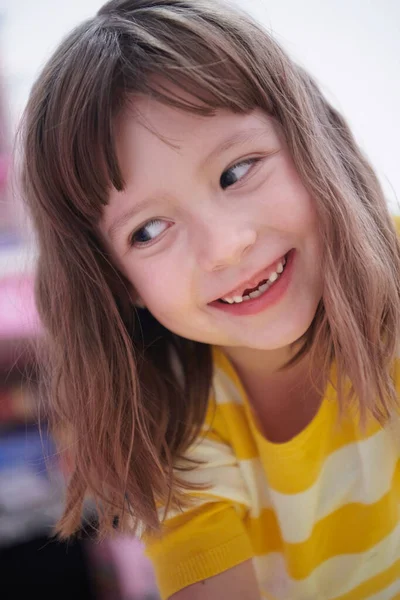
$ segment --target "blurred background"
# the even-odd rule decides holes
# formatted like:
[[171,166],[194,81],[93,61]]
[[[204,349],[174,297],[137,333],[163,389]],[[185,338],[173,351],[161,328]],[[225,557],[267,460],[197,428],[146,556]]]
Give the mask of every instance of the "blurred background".
[[[33,276],[35,260],[35,248],[10,169],[14,136],[32,84],[41,68],[62,37],[75,25],[95,12],[103,2],[96,0],[70,0],[64,3],[47,0],[0,0],[0,596],[5,599],[25,597],[25,593],[37,591],[41,598],[70,598],[73,593],[76,599],[156,600],[157,594],[150,566],[143,556],[140,544],[136,540],[121,538],[105,543],[94,542],[88,526],[78,541],[62,544],[52,539],[52,528],[61,511],[63,499],[63,470],[38,409],[40,402],[36,388],[29,343],[40,335],[40,324],[36,314],[33,296]],[[375,167],[393,212],[399,212],[397,196],[400,186],[399,151],[400,127],[400,3],[395,0],[302,0],[238,0],[241,4],[262,21],[291,55],[314,75],[330,100],[346,116],[360,144]]]

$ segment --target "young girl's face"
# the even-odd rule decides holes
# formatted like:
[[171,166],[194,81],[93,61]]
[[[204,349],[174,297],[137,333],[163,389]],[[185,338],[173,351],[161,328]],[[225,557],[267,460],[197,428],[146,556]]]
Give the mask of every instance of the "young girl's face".
[[[290,345],[306,332],[312,321],[322,293],[321,256],[316,217],[312,199],[298,176],[278,123],[258,109],[246,115],[220,110],[212,117],[199,116],[167,106],[147,97],[140,97],[117,118],[115,130],[118,157],[126,186],[123,192],[112,191],[101,222],[101,231],[118,265],[133,285],[133,300],[138,297],[160,323],[180,336],[205,343],[268,350]],[[250,298],[238,303],[229,302],[245,297],[263,281],[263,287]]]

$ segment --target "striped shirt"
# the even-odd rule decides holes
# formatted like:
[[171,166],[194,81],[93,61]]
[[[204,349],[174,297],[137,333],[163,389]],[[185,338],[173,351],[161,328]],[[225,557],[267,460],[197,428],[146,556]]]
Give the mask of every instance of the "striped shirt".
[[[265,439],[257,427],[244,389],[228,358],[218,349],[213,348],[214,378],[207,419],[207,432],[189,451],[190,456],[201,459],[205,463],[183,476],[190,482],[211,484],[208,490],[195,492],[196,501],[190,509],[169,514],[160,537],[146,540],[146,552],[153,562],[161,595],[163,600],[184,587],[222,572],[248,559],[253,562],[262,598],[281,600],[400,600],[400,429],[395,421],[383,429],[371,416],[366,428],[361,429],[355,409],[339,419],[334,370],[317,414],[302,432],[286,443],[274,444]],[[400,359],[395,363],[394,378],[400,395]]]

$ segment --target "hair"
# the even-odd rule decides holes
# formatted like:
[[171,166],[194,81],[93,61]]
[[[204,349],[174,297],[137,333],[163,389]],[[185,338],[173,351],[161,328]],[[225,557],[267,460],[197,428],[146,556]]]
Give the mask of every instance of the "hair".
[[[375,174],[356,143],[343,117],[329,104],[309,74],[292,61],[264,29],[239,9],[211,0],[112,0],[67,36],[50,59],[32,89],[23,122],[23,191],[37,236],[38,256],[35,297],[43,325],[42,382],[49,401],[51,425],[71,454],[72,471],[68,482],[65,512],[57,527],[61,536],[69,536],[79,528],[84,498],[89,495],[97,502],[100,533],[110,533],[117,517],[120,529],[156,531],[160,524],[158,505],[179,506],[185,495],[185,484],[174,465],[200,433],[208,405],[213,372],[210,346],[185,339],[165,329],[148,311],[133,308],[127,281],[112,261],[99,232],[99,223],[111,186],[121,191],[125,186],[116,156],[114,128],[115,117],[136,94],[144,94],[183,110],[211,117],[219,107],[245,114],[257,106],[280,122],[296,167],[315,204],[323,243],[324,291],[314,318],[294,359],[307,355],[327,373],[335,360],[339,403],[342,408],[354,402],[362,414],[371,413],[384,424],[396,406],[397,398],[391,370],[398,348],[400,308],[400,247],[387,204]],[[172,356],[178,359],[182,377],[178,377]]]

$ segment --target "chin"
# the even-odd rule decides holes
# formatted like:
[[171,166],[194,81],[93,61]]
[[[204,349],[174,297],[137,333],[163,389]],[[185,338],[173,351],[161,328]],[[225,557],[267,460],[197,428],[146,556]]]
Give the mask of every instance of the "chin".
[[315,311],[306,318],[308,319],[297,319],[293,322],[277,323],[273,330],[270,329],[264,337],[259,336],[253,340],[252,345],[255,349],[266,350],[274,350],[291,345],[299,341],[308,331],[315,317]]

